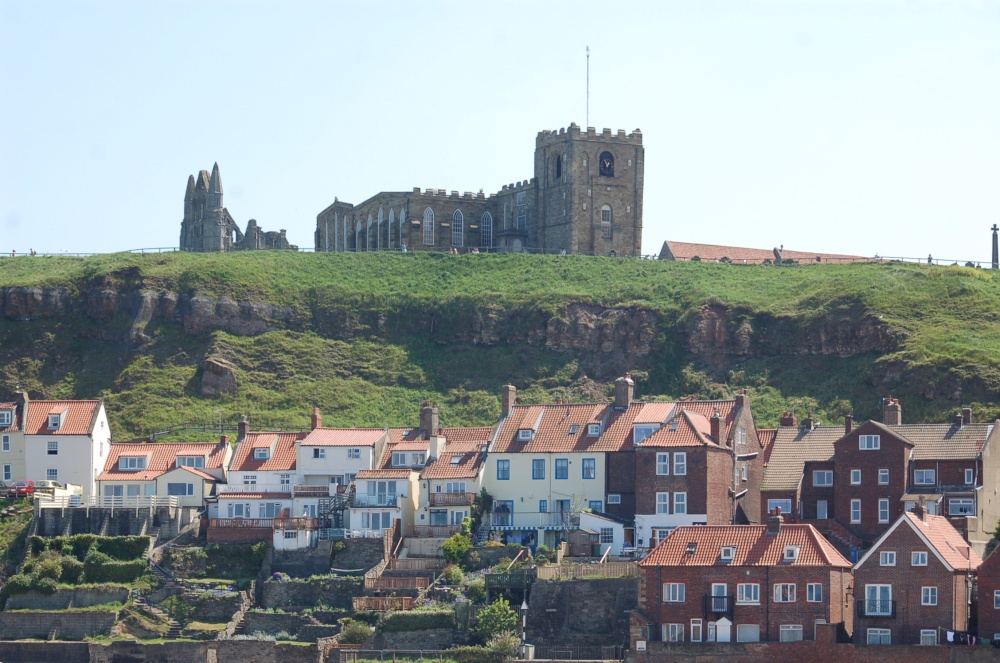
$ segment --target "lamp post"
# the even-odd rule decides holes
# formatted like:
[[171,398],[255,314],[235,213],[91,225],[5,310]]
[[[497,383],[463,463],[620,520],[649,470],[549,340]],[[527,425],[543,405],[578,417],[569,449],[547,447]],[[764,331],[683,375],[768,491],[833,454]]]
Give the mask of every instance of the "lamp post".
[[522,626],[521,633],[522,657],[524,655],[526,640],[526,622],[528,610],[528,604],[525,596],[520,609]]

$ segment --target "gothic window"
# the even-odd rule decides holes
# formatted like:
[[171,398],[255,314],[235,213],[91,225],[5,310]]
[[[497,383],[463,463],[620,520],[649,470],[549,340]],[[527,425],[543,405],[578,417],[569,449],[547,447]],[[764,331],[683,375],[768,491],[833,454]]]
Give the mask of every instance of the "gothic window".
[[393,248],[392,235],[395,218],[394,210],[390,208],[388,219],[388,243],[387,247],[390,251]]
[[452,224],[452,245],[458,247],[464,246],[464,217],[461,210],[456,210],[453,215]]
[[612,237],[612,208],[608,205],[603,205],[601,212],[601,234],[602,238],[609,239]]
[[483,216],[481,222],[481,242],[484,247],[493,247],[493,220],[490,213],[486,212]]
[[401,208],[398,230],[399,232],[399,242],[401,249],[403,242],[403,227],[405,223],[406,219],[406,213],[405,208]]
[[609,177],[614,177],[614,157],[610,152],[604,151],[599,158],[599,172],[600,176]]
[[555,175],[556,179],[561,178],[562,172],[562,161],[561,156],[557,156],[556,158]]
[[377,222],[377,235],[376,248],[381,250],[381,246],[382,228],[384,217],[383,210],[380,206],[378,213]]
[[360,236],[362,229],[362,225],[359,219],[356,225],[355,244],[355,251],[360,251]]
[[371,249],[371,230],[373,223],[373,219],[371,213],[369,213],[367,222],[366,233],[366,251]]
[[520,211],[517,217],[517,229],[522,230],[526,228],[526,223],[527,215],[525,211]]
[[423,217],[423,244],[429,246],[435,244],[434,225],[434,211],[429,207],[425,209]]

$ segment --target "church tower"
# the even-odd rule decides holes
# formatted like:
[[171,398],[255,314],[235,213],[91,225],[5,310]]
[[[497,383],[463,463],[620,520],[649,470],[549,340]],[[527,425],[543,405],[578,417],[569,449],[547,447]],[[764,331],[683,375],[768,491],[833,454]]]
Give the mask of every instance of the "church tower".
[[223,204],[223,190],[217,162],[213,167],[211,175],[206,171],[200,171],[197,177],[189,176],[185,193],[184,208],[180,240],[180,250],[201,252],[208,251],[229,251],[232,247],[232,237]]
[[614,134],[607,128],[599,135],[593,127],[584,132],[574,122],[565,130],[540,132],[537,136],[534,168],[537,191],[537,217],[539,225],[532,243],[546,253],[561,252],[608,256],[637,256],[641,254],[644,154],[641,131],[637,129],[628,135],[623,129]]

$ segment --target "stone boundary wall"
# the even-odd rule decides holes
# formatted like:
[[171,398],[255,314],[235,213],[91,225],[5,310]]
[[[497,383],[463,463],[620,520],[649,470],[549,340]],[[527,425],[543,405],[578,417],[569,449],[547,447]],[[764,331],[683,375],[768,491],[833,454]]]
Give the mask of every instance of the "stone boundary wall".
[[785,663],[814,663],[821,660],[843,663],[984,663],[997,660],[996,650],[989,646],[912,646],[904,645],[870,646],[808,642],[790,643],[733,643],[729,644],[691,643],[674,644],[658,642],[647,642],[648,652],[626,651],[626,663],[700,663],[706,661],[719,661],[725,663],[770,663],[774,661]]
[[394,650],[437,650],[446,649],[453,646],[455,642],[453,629],[427,629],[412,631],[400,631],[381,633],[375,636],[374,645],[375,649]]
[[363,578],[358,577],[334,577],[323,579],[315,579],[309,582],[294,581],[282,582],[269,581],[263,584],[262,597],[259,605],[264,608],[273,608],[289,606],[312,606],[325,605],[330,607],[352,609],[352,597],[363,595]]
[[90,643],[39,642],[21,641],[16,642],[0,641],[0,661],[15,663],[23,662],[40,663],[90,663]]
[[107,612],[95,611],[73,612],[24,611],[10,612],[0,612],[0,632],[5,639],[47,638],[54,628],[56,638],[66,640],[81,640],[86,637],[97,635],[107,635],[112,627],[118,619],[118,612]]
[[192,618],[196,621],[218,623],[230,621],[236,613],[246,609],[251,604],[249,592],[232,592],[218,595],[207,592],[199,592],[195,593],[185,592],[185,602],[192,606]]
[[296,613],[272,613],[249,611],[244,614],[244,633],[252,634],[258,631],[264,634],[271,635],[283,631],[295,636],[301,628],[309,619]]
[[8,598],[5,610],[64,610],[68,608],[80,608],[116,602],[122,604],[128,599],[129,591],[125,588],[116,587],[111,588],[59,589],[50,595],[35,591],[12,595]]

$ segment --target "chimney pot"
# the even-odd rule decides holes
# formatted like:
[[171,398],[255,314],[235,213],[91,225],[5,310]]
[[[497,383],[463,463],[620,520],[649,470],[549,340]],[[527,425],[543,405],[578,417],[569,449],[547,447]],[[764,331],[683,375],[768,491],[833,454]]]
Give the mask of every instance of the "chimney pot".
[[962,407],[962,413],[963,425],[968,425],[972,424],[972,411],[971,407]]
[[516,402],[516,395],[517,391],[516,387],[510,384],[508,384],[501,387],[501,394],[502,416],[505,417],[511,413],[513,407]]
[[238,441],[241,441],[247,438],[249,433],[249,422],[247,416],[243,415],[238,425]]
[[814,428],[815,421],[814,423],[813,413],[810,411],[806,419],[804,419],[801,426],[807,430],[812,431]]
[[220,435],[220,444],[224,445],[228,445],[229,441],[229,436],[225,434]]
[[886,399],[884,407],[883,420],[886,425],[894,426],[895,425],[901,425],[902,423],[901,407],[898,399],[894,398],[890,395]]
[[853,420],[853,413],[848,413],[845,417],[845,434],[848,434],[852,432],[854,427]]
[[794,414],[787,411],[785,411],[779,421],[779,426],[791,426],[793,427],[797,425],[797,420]]

